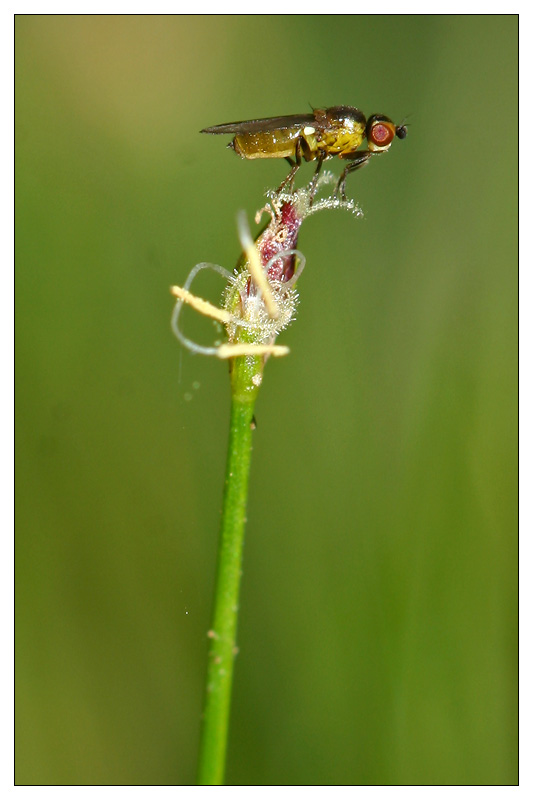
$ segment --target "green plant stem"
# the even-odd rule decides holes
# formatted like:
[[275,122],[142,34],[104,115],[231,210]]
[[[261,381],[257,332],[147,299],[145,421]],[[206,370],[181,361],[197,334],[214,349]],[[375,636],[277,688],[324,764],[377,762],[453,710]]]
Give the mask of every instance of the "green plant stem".
[[207,680],[198,770],[198,785],[223,785],[234,660],[236,652],[236,638],[243,545],[251,454],[253,418],[257,389],[252,380],[253,375],[262,372],[261,359],[248,357],[235,358],[232,367],[232,400],[227,462],[219,547],[212,627],[209,634],[211,645],[209,650]]

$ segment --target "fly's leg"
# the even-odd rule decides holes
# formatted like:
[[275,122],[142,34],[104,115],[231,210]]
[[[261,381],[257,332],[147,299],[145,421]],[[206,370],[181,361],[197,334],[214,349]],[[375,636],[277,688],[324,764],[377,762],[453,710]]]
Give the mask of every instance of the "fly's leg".
[[350,163],[346,166],[340,178],[335,191],[335,196],[340,196],[341,200],[346,200],[345,188],[347,176],[350,173],[364,166],[369,160],[372,155],[376,155],[376,153],[369,151],[360,151],[354,155],[354,157],[350,159]]
[[298,139],[296,143],[295,152],[295,162],[289,156],[285,159],[291,166],[291,170],[288,175],[277,189],[276,193],[279,194],[285,187],[288,183],[290,193],[292,193],[294,189],[294,182],[295,176],[301,164],[301,148],[300,139]]
[[290,183],[289,189],[291,193],[293,189],[294,179],[297,171],[298,171],[301,162],[295,162],[290,158],[286,156],[286,160],[291,166],[291,170],[287,176],[280,185],[276,191],[276,194],[280,194],[285,187]]
[[320,152],[317,158],[317,166],[312,180],[310,185],[309,196],[309,206],[311,207],[317,190],[317,186],[320,172],[324,159],[324,154]]

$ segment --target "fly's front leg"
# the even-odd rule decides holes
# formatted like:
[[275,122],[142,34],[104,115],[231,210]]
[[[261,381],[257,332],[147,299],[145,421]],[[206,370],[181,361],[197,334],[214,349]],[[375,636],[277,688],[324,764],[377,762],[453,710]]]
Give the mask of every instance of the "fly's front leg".
[[290,193],[292,193],[294,189],[294,182],[295,176],[301,164],[301,144],[299,138],[296,143],[295,152],[295,162],[289,156],[285,159],[291,166],[291,171],[278,188],[276,193],[279,194],[288,183]]
[[345,186],[347,177],[348,174],[364,166],[375,153],[371,151],[360,151],[350,158],[350,163],[345,168],[340,178],[335,191],[335,196],[340,196],[341,200],[346,200]]

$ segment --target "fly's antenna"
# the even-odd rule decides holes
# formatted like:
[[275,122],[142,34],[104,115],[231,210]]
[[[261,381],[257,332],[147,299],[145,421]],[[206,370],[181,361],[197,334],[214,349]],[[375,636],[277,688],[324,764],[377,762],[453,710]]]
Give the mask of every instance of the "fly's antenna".
[[408,128],[410,124],[406,121],[413,115],[408,113],[402,120],[400,124],[396,126],[395,131],[397,138],[402,139],[406,139],[408,132]]

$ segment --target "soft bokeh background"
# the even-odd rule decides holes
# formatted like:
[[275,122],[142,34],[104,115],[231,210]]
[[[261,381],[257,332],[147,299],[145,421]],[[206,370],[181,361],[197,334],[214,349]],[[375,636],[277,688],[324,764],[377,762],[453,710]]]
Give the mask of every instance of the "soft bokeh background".
[[[243,207],[251,216],[288,169],[284,161],[243,162],[224,147],[227,139],[199,136],[199,128],[226,121],[307,111],[310,105],[349,104],[410,122],[409,137],[349,180],[348,189],[366,211],[362,222],[343,212],[324,212],[305,222],[299,242],[307,257],[298,322],[279,340],[291,346],[291,357],[268,364],[257,410],[227,782],[235,784],[501,784],[517,782],[516,567],[516,208],[517,18],[512,16],[225,16],[24,16],[16,19],[17,539],[17,782],[29,784],[188,784],[194,782],[228,424],[229,395],[226,365],[184,352],[170,332],[170,284],[182,282],[196,261],[215,261],[231,269],[239,253],[234,214]],[[215,275],[201,290],[215,298],[222,287]]]

